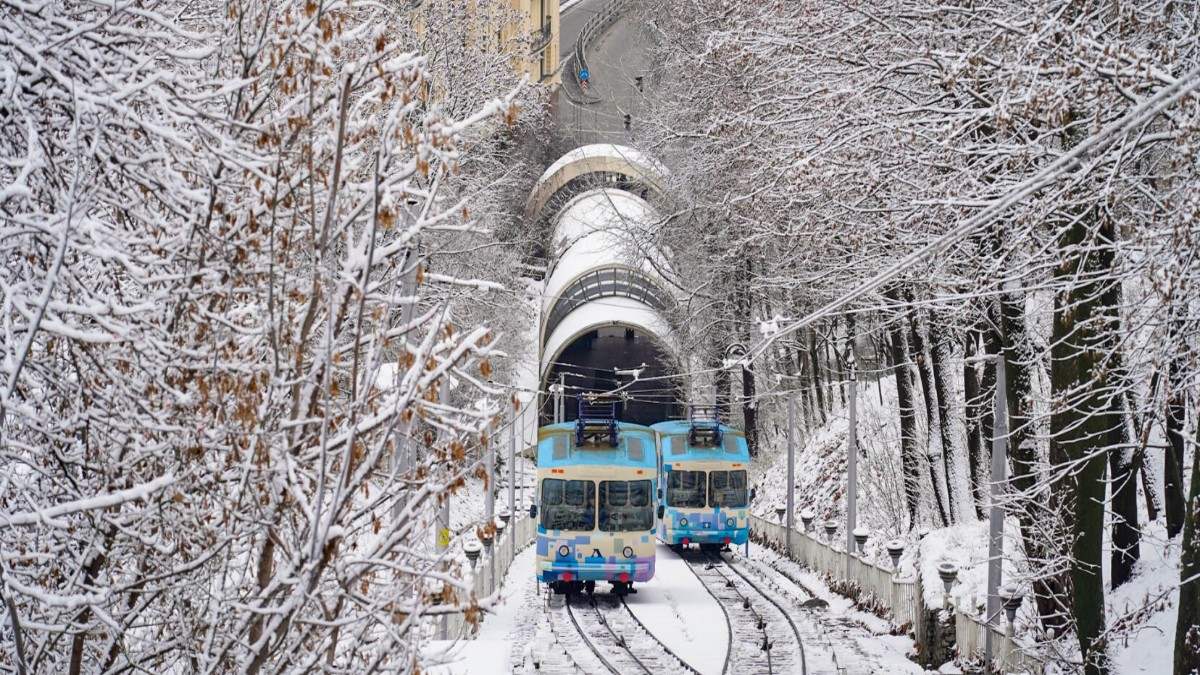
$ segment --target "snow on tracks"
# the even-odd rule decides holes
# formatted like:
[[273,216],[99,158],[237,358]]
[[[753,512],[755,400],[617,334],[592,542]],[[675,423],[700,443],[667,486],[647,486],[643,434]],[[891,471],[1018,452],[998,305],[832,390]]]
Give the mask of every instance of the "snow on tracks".
[[788,608],[749,576],[718,554],[708,554],[692,551],[685,551],[681,554],[691,570],[704,584],[706,589],[720,603],[729,626],[730,642],[722,673],[749,673],[771,675],[778,673],[807,673],[802,633],[792,617]]

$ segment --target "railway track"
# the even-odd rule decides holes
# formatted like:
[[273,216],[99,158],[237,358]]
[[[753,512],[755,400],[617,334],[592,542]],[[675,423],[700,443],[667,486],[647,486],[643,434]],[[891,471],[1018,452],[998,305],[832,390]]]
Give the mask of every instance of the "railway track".
[[612,673],[622,675],[641,673],[648,675],[693,674],[698,675],[698,671],[688,664],[654,636],[631,612],[621,597],[593,595],[568,598],[553,595],[548,602],[556,641],[570,660],[569,665],[556,653],[539,664],[539,671],[554,673]]
[[722,608],[729,628],[729,641],[722,673],[748,673],[759,675],[805,674],[807,670],[802,632],[791,616],[793,603],[782,601],[770,590],[718,554],[711,554],[693,551],[682,551],[682,558]]

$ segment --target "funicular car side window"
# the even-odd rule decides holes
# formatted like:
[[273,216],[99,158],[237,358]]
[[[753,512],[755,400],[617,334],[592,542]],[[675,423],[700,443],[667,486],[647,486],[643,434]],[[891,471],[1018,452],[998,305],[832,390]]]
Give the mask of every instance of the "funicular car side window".
[[600,509],[599,529],[603,531],[643,531],[652,529],[654,525],[654,512],[650,502],[651,480],[640,481],[600,481],[599,496]]
[[676,470],[668,472],[667,489],[667,505],[672,507],[685,508],[703,508],[705,504],[705,473],[701,471],[689,471]]
[[746,471],[742,470],[716,471],[709,472],[709,506],[715,508],[747,507],[748,495],[746,488]]
[[554,479],[547,478],[542,481],[542,503],[540,525],[547,530],[577,530],[592,531],[595,526],[595,483],[591,481]]

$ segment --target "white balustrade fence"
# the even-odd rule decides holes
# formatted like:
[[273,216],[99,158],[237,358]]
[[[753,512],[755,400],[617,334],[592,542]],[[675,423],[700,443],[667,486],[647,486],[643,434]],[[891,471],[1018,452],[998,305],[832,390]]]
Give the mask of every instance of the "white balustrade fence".
[[1007,634],[997,626],[988,626],[977,617],[955,610],[955,621],[956,647],[960,657],[968,661],[982,661],[985,657],[986,631],[991,630],[993,634],[993,654],[994,668],[1003,673],[1029,673],[1036,675],[1043,673],[1043,665],[1039,660],[1023,651]]
[[[787,557],[818,572],[856,585],[861,594],[859,601],[872,602],[890,611],[896,626],[907,626],[925,652],[929,650],[930,639],[919,579],[897,579],[890,571],[851,554],[848,566],[846,553],[821,540],[815,531],[811,535],[793,529]],[[982,661],[984,657],[986,630],[993,630],[994,663],[1004,672],[1042,674],[1043,663],[1023,651],[1002,631],[985,625],[978,618],[956,611],[955,624],[956,650],[966,661]],[[783,548],[787,546],[787,527],[756,516],[751,516],[751,528],[754,534]]]
[[[490,555],[485,548],[476,563],[473,575],[473,587],[476,599],[483,599],[496,592],[517,554],[533,541],[536,530],[536,520],[525,514],[513,514],[507,526],[493,544]],[[437,620],[444,623],[439,628],[439,637],[443,639],[456,639],[468,637],[473,628],[469,626],[464,613],[452,613],[444,615]],[[531,567],[527,573],[533,575],[536,571]]]
[[[896,624],[907,627],[916,633],[918,640],[923,638],[923,611],[919,581],[915,579],[896,580],[889,570],[863,560],[853,553],[849,558],[849,566],[845,552],[821,541],[816,533],[810,534],[793,530],[788,557],[814,570],[854,584],[864,596],[859,599],[865,602],[873,602],[890,611]],[[787,545],[787,527],[752,515],[751,528],[756,534],[780,545]]]

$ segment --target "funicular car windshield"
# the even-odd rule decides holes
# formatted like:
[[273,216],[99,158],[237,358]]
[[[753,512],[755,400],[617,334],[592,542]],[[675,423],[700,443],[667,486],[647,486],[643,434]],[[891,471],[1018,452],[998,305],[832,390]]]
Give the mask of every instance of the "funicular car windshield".
[[689,471],[676,470],[667,472],[667,506],[682,508],[703,508],[705,504],[705,473],[701,471]]
[[651,481],[647,480],[637,481],[601,481],[599,489],[599,530],[604,531],[645,531],[653,529],[655,520],[651,500]]
[[709,471],[709,507],[716,508],[746,507],[748,502],[748,494],[746,488],[746,470],[735,470],[733,471]]
[[542,480],[540,525],[547,530],[563,530],[592,531],[595,527],[595,512],[596,493],[595,482],[584,480],[547,479]]

